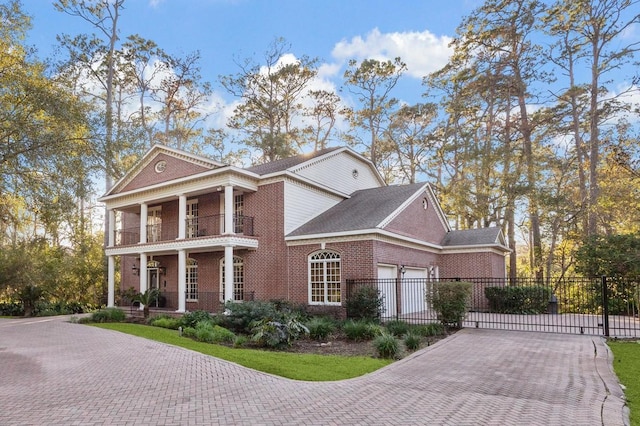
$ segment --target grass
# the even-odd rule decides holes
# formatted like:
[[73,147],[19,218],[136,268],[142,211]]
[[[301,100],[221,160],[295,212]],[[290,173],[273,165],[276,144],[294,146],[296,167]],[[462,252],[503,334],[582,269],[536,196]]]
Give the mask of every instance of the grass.
[[630,422],[632,426],[640,426],[640,383],[637,378],[640,370],[640,342],[634,341],[627,342],[619,341],[609,341],[608,344],[614,355],[613,365],[614,370],[620,381],[626,388],[624,392],[630,411]]
[[197,342],[187,338],[179,336],[177,331],[144,325],[125,323],[106,323],[102,324],[91,324],[95,327],[117,331],[184,348],[236,363],[249,368],[291,379],[307,381],[332,381],[348,379],[364,375],[390,364],[393,360],[362,357],[329,356],[310,354],[302,354],[227,347],[219,345]]

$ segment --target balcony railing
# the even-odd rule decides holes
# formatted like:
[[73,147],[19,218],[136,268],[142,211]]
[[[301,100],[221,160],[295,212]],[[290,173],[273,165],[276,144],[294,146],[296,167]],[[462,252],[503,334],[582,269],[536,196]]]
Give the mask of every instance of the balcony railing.
[[[192,238],[218,236],[223,235],[224,231],[224,215],[212,215],[186,219],[185,238],[189,239]],[[175,240],[178,236],[178,222],[174,221],[163,221],[160,223],[147,225],[147,242],[158,242]],[[140,231],[139,227],[114,230],[115,240],[115,246],[121,246],[137,244],[140,242]],[[235,233],[247,236],[254,236],[253,223],[253,217],[241,215],[234,215],[233,228]]]

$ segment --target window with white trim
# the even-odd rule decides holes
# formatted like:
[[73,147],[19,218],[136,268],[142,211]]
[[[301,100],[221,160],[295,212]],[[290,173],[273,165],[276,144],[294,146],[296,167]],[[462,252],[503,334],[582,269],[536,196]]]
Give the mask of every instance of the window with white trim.
[[[233,256],[233,278],[234,288],[233,301],[244,301],[244,270],[243,259],[238,256]],[[223,257],[220,262],[220,287],[221,301],[227,300],[225,292],[224,278],[225,274],[225,260]]]
[[309,256],[309,304],[320,304],[341,305],[341,259],[339,253],[326,250],[315,253]]
[[191,258],[186,258],[186,301],[197,301],[198,297],[198,264],[196,260]]

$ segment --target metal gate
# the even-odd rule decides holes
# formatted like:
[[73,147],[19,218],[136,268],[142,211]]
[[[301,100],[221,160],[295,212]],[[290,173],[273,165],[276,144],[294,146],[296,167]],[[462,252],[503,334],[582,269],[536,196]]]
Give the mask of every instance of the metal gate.
[[427,293],[437,291],[439,283],[449,281],[467,281],[473,283],[473,292],[468,304],[468,312],[463,322],[463,327],[489,328],[498,329],[598,335],[616,337],[640,337],[640,322],[638,316],[640,285],[636,281],[603,277],[599,278],[581,278],[574,277],[542,282],[534,279],[455,278],[434,280],[417,278],[411,279],[347,280],[347,299],[362,286],[377,288],[382,300],[394,301],[395,307],[390,314],[381,312],[381,320],[399,319],[411,322],[438,322],[437,314],[427,302],[423,310],[415,312],[403,312],[403,300],[428,300]]

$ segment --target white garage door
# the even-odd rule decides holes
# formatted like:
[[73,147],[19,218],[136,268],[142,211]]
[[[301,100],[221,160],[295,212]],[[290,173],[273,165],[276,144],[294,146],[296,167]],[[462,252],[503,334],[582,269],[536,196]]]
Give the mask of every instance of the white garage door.
[[426,310],[426,304],[425,300],[427,279],[428,275],[427,269],[419,268],[406,268],[402,281],[401,290],[401,298],[402,302],[401,307],[401,314],[408,314],[416,312],[421,312]]
[[396,309],[397,304],[396,301],[395,285],[389,280],[393,280],[397,279],[397,267],[390,265],[378,265],[378,280],[385,280],[378,283],[378,289],[383,297],[384,307],[385,310],[382,316],[387,317],[395,316],[397,314]]

